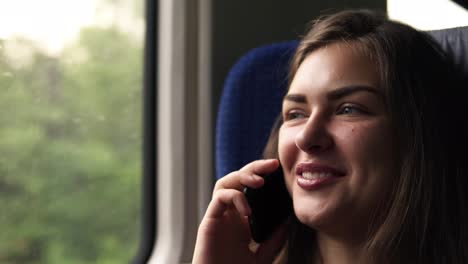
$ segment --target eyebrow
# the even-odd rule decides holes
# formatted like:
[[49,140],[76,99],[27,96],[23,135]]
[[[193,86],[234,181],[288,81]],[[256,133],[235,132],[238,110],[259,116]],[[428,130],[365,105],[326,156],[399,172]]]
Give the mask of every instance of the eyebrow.
[[362,85],[352,85],[350,86],[340,87],[340,88],[330,91],[327,95],[328,99],[332,100],[336,100],[354,93],[358,92],[362,92],[362,91],[371,93],[378,96],[379,97],[383,97],[383,93],[382,95],[379,90],[370,86]]
[[[327,97],[330,100],[336,100],[350,95],[357,92],[368,92],[378,96],[379,97],[383,97],[383,94],[382,94],[376,89],[370,86],[362,85],[350,85],[352,86],[347,86],[338,88],[328,92]],[[288,95],[284,96],[283,101],[290,101],[298,103],[307,103],[307,99],[305,95],[299,94],[286,94]]]
[[290,101],[298,103],[306,103],[307,101],[306,97],[304,95],[300,94],[288,94],[284,96],[283,101]]

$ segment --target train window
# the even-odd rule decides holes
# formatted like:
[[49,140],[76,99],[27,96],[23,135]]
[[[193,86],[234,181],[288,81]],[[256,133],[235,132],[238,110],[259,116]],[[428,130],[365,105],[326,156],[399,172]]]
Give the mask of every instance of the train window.
[[390,18],[403,22],[421,30],[433,30],[464,26],[468,26],[468,11],[462,6],[467,6],[466,1],[460,0],[434,0],[430,1],[420,0],[407,1],[403,0],[387,0],[387,10]]
[[0,263],[128,263],[136,256],[141,237],[142,111],[142,90],[144,29],[144,0],[85,0],[79,1],[47,0],[35,1],[18,0],[0,2],[0,196]]

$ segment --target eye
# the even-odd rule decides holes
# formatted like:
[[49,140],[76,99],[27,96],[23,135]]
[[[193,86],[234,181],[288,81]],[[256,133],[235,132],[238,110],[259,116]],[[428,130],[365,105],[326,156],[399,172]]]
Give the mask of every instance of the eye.
[[350,115],[366,113],[362,109],[353,105],[342,105],[344,106],[340,107],[336,113],[338,115]]
[[288,112],[284,115],[284,119],[285,121],[297,119],[306,118],[306,115],[304,113],[297,111],[291,111],[289,112]]

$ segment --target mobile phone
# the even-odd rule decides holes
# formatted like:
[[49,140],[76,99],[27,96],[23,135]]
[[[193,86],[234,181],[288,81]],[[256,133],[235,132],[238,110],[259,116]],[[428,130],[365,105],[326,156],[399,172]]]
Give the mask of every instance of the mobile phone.
[[261,175],[264,179],[264,184],[262,187],[255,189],[247,187],[244,188],[244,192],[251,210],[251,214],[248,219],[252,237],[255,242],[260,243],[268,239],[278,226],[280,225],[292,214],[293,210],[292,200],[288,191],[287,190],[284,180],[282,168],[281,167],[273,173],[266,175]]

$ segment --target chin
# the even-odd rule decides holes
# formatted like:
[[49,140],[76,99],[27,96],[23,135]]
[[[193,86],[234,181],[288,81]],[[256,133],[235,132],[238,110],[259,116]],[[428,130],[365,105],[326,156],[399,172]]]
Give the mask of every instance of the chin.
[[317,228],[324,225],[329,217],[331,217],[329,212],[325,206],[320,206],[318,207],[312,203],[307,202],[300,199],[294,201],[294,211],[296,216],[300,222],[312,228]]
[[297,191],[293,197],[294,212],[299,221],[310,228],[319,229],[327,229],[335,225],[340,225],[341,220],[347,219],[345,207],[343,208],[341,201],[336,197],[330,196],[330,194],[323,193],[311,196],[312,195],[304,195],[301,190],[295,190]]

